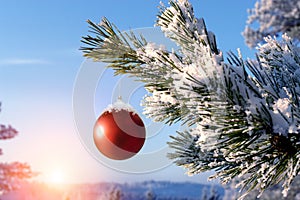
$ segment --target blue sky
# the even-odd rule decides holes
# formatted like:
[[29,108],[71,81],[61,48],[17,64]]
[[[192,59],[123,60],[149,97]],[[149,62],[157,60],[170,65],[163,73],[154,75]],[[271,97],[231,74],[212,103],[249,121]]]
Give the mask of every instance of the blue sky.
[[[153,173],[138,175],[122,173],[111,169],[96,161],[84,148],[78,136],[73,117],[72,98],[73,89],[77,74],[82,64],[85,60],[78,49],[81,45],[80,38],[88,33],[87,19],[97,22],[104,16],[117,25],[120,30],[125,30],[139,28],[153,27],[158,11],[159,0],[112,0],[108,1],[98,0],[75,1],[63,0],[42,1],[34,0],[21,1],[11,0],[1,2],[0,13],[0,99],[2,103],[2,110],[0,116],[0,122],[4,124],[12,124],[20,133],[14,140],[0,142],[5,154],[0,158],[4,161],[12,161],[17,160],[29,163],[35,171],[40,171],[44,174],[41,179],[45,180],[47,175],[57,168],[65,172],[66,179],[72,182],[109,181],[132,181],[138,179],[152,179],[182,181],[205,181],[203,176],[188,177],[184,174],[184,170],[175,166],[171,166]],[[211,0],[191,0],[195,10],[196,15],[205,19],[208,29],[215,33],[219,47],[223,52],[240,48],[244,57],[253,57],[253,52],[245,46],[241,33],[244,28],[247,17],[246,9],[254,6],[255,0],[243,1],[233,0],[229,1]],[[106,73],[107,84],[115,84],[116,79],[110,78],[111,74]],[[154,143],[164,145],[165,141],[157,137]],[[139,96],[138,94],[133,103],[136,107]]]

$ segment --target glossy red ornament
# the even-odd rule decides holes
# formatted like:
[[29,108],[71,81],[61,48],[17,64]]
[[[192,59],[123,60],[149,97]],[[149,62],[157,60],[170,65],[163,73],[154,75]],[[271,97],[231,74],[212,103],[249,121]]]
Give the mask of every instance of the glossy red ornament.
[[138,153],[142,147],[145,141],[146,131],[144,124],[141,118],[134,111],[131,107],[120,100],[119,100],[114,104],[112,105],[101,114],[97,120],[94,126],[93,134],[94,142],[98,150],[103,154],[109,158],[116,160],[122,160],[130,158]]

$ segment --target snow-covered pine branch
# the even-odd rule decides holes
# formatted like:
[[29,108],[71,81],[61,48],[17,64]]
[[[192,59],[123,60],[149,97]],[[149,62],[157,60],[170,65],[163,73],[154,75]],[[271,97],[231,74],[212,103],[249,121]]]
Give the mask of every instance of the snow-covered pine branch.
[[[211,51],[212,47],[215,43],[209,40],[203,20],[199,23],[193,18],[194,27],[199,29],[196,39],[189,43],[195,49],[191,52],[198,53],[198,57],[202,57],[203,60],[196,59],[180,52],[178,53],[174,51],[169,52],[162,46],[151,43],[147,43],[143,37],[139,38],[132,33],[122,33],[104,17],[100,24],[95,24],[89,21],[92,32],[97,34],[97,37],[85,36],[82,41],[90,46],[82,48],[86,56],[95,60],[109,63],[108,66],[116,70],[116,74],[123,73],[129,73],[145,83],[145,88],[152,94],[144,99],[143,104],[145,107],[145,114],[157,121],[164,121],[171,124],[180,120],[191,121],[200,121],[202,116],[189,109],[202,110],[205,115],[205,107],[207,107],[207,98],[210,98],[212,92],[208,92],[207,87],[205,82],[209,81],[215,84],[213,80],[218,78],[213,76],[215,66],[218,66],[222,59],[222,55],[216,55]],[[212,75],[207,75],[198,70],[197,64],[203,65],[204,72]],[[202,64],[208,60],[210,61],[211,67]],[[194,29],[187,29],[186,31],[194,32]],[[173,4],[179,10],[179,5]],[[196,48],[205,49],[200,51]],[[185,48],[180,48],[184,52]],[[185,102],[179,104],[178,101]],[[195,40],[199,42],[195,44]],[[213,46],[214,50],[217,47]]]
[[194,16],[192,5],[187,0],[171,1],[169,7],[161,6],[157,24],[167,36],[179,46],[179,51],[168,51],[162,46],[147,42],[145,38],[136,36],[132,33],[126,34],[119,31],[104,18],[100,24],[89,23],[96,36],[85,36],[82,41],[90,46],[82,48],[86,56],[98,61],[107,62],[109,67],[115,68],[117,74],[128,73],[145,83],[145,88],[151,93],[142,101],[147,115],[155,120],[171,124],[178,121],[189,125],[189,129],[178,133],[169,144],[175,151],[169,154],[175,163],[186,168],[190,174],[194,174],[211,170],[217,172],[210,178],[220,178],[222,183],[226,183],[236,177],[242,177],[240,185],[242,189],[246,190],[245,195],[255,189],[263,191],[272,185],[282,182],[285,194],[294,178],[299,174],[300,165],[299,108],[299,66],[298,49],[287,36],[283,36],[283,41],[279,42],[272,38],[267,38],[265,45],[260,46],[256,61],[243,60],[241,54],[228,53],[227,63],[224,61],[222,52],[217,49],[214,33],[207,31],[203,18],[199,19]]
[[254,8],[249,10],[249,14],[247,24],[243,33],[245,40],[246,44],[250,47],[256,47],[259,42],[264,42],[264,37],[267,37],[268,35],[275,36],[280,36],[285,33],[286,33],[295,40],[293,41],[299,43],[300,37],[300,2],[297,0],[258,0],[256,3]]

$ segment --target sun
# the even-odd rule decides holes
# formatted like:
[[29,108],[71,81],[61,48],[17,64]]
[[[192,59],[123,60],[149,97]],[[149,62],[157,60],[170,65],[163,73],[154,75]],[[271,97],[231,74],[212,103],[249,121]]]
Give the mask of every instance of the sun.
[[57,169],[56,169],[52,171],[49,176],[49,182],[55,184],[60,184],[64,183],[65,179],[64,174],[62,171],[63,170]]

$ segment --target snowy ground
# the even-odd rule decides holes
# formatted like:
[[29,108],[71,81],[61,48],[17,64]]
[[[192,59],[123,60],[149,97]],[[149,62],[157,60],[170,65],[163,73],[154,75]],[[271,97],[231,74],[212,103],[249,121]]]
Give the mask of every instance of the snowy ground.
[[101,199],[105,200],[110,199],[134,200],[151,199],[166,199],[173,200],[178,199],[195,200],[204,199],[206,193],[206,197],[210,197],[212,193],[217,194],[221,197],[224,196],[224,189],[219,186],[205,185],[197,183],[185,182],[152,181],[147,181],[145,182],[127,183],[123,184],[117,183],[108,183],[86,184],[62,186],[54,186],[38,183],[24,183],[19,190],[1,196],[1,200],[14,200],[12,199],[35,200],[39,199],[46,200],[97,200]]

